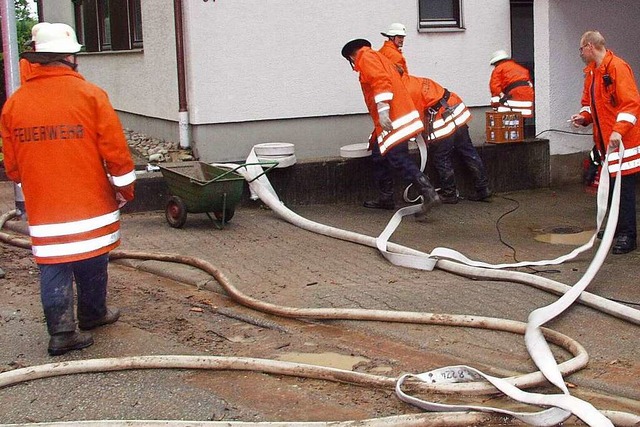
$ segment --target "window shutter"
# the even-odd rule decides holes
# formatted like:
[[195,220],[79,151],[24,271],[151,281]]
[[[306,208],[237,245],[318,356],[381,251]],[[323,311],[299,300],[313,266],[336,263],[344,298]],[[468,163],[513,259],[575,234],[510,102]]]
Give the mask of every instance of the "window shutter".
[[97,2],[95,1],[85,1],[82,3],[83,13],[83,42],[87,52],[96,52],[100,51],[98,21],[98,17]]
[[109,9],[111,29],[111,42],[112,50],[128,50],[132,48],[131,43],[131,38],[129,26],[129,4],[128,0],[109,0]]

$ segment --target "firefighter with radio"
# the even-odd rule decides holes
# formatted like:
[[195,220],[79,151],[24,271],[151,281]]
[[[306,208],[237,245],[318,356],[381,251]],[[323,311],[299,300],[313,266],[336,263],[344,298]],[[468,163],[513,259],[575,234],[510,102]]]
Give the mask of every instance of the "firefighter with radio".
[[[34,36],[35,51],[22,53],[24,58],[37,64],[26,77],[26,81],[5,103],[0,120],[0,130],[3,138],[6,174],[12,181],[22,184],[28,214],[32,251],[40,271],[40,294],[49,334],[48,351],[50,355],[59,355],[93,345],[93,336],[85,331],[118,321],[119,310],[107,308],[107,269],[110,251],[120,244],[120,206],[134,198],[134,166],[120,121],[103,90],[88,82],[77,71],[76,53],[82,49],[71,26],[60,23],[42,23]],[[73,281],[77,292],[77,326],[74,308]]]
[[[584,83],[581,103],[582,107],[578,113],[571,116],[571,122],[576,127],[593,124],[593,136],[597,153],[602,156],[607,156],[609,172],[612,178],[621,170],[621,186],[619,214],[612,251],[613,254],[624,254],[637,249],[636,196],[636,183],[640,167],[640,126],[637,121],[640,114],[640,96],[631,67],[622,59],[606,48],[604,37],[597,31],[587,31],[581,37],[579,51],[582,59],[586,65],[584,69]],[[620,144],[625,147],[621,159]]]

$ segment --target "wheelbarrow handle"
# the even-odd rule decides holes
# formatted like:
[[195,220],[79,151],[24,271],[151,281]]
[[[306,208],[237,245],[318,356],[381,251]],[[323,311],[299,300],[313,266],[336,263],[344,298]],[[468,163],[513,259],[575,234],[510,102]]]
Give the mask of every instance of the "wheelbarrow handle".
[[278,164],[278,162],[276,161],[260,161],[262,162],[250,163],[246,163],[240,166],[242,167],[249,166],[253,166],[255,165],[260,166],[264,169],[263,170],[260,174],[255,177],[247,182],[250,183],[264,175],[268,172],[275,168]]
[[[235,172],[239,169],[248,166],[262,166],[263,170],[260,174],[255,177],[247,182],[252,182],[260,177],[270,171],[278,165],[278,161],[264,161],[260,162],[250,163],[245,163],[238,165],[233,168],[228,170],[222,174],[216,177],[213,181],[219,180],[227,175]],[[225,167],[225,164],[216,164],[216,166]]]

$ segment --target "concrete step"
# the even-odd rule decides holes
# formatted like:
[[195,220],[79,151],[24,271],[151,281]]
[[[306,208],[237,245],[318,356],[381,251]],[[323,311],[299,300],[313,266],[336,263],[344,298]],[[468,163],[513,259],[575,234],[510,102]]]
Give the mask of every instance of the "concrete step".
[[[267,175],[280,198],[287,205],[329,204],[336,203],[361,204],[364,200],[377,197],[377,192],[373,180],[371,158],[327,158],[301,161],[290,167],[271,170]],[[485,165],[489,179],[491,189],[495,192],[501,192],[548,187],[550,183],[549,161],[549,142],[545,139],[536,139],[518,143],[486,144],[476,147]],[[160,172],[141,174],[136,187],[136,200],[125,207],[129,211],[163,210],[165,201],[169,196],[167,187]],[[473,194],[472,180],[459,158],[454,157],[454,169],[459,190],[462,195]],[[395,178],[396,197],[399,202],[405,184],[398,174]],[[439,184],[432,163],[428,162],[426,171],[436,186]],[[245,182],[241,204],[250,203],[248,186]],[[419,152],[411,151],[415,161],[419,163]]]
[[[335,203],[360,204],[367,199],[375,198],[378,194],[373,181],[371,158],[327,158],[301,161],[290,167],[271,170],[267,176],[282,201],[288,205],[331,204]],[[485,165],[489,179],[491,189],[495,192],[503,192],[548,187],[550,183],[549,160],[549,141],[545,139],[534,139],[519,143],[485,144],[476,147]],[[140,170],[136,187],[136,199],[123,207],[123,212],[132,212],[158,210],[164,210],[166,201],[170,195],[165,181],[160,172],[144,172]],[[454,168],[459,191],[463,196],[473,194],[472,180],[458,157],[454,157]],[[407,184],[396,174],[395,184],[397,202],[401,200],[402,191]],[[240,205],[256,203],[250,200],[248,186],[245,182]],[[427,173],[437,187],[438,185],[437,175],[432,164],[428,162]],[[415,150],[410,153],[419,164],[419,152]],[[139,164],[136,169],[143,169],[146,165]],[[0,178],[5,175],[0,170]]]

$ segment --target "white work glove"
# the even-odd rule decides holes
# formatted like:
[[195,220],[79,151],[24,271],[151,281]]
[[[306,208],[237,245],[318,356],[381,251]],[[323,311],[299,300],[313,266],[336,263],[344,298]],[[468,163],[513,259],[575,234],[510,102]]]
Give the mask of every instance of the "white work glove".
[[127,202],[127,201],[123,195],[119,192],[116,192],[115,197],[116,195],[116,200],[118,204],[118,209],[122,208]]
[[377,106],[379,118],[379,122],[381,126],[385,131],[389,132],[393,130],[392,122],[389,115],[390,111],[390,105],[385,102],[380,102],[376,104]]

